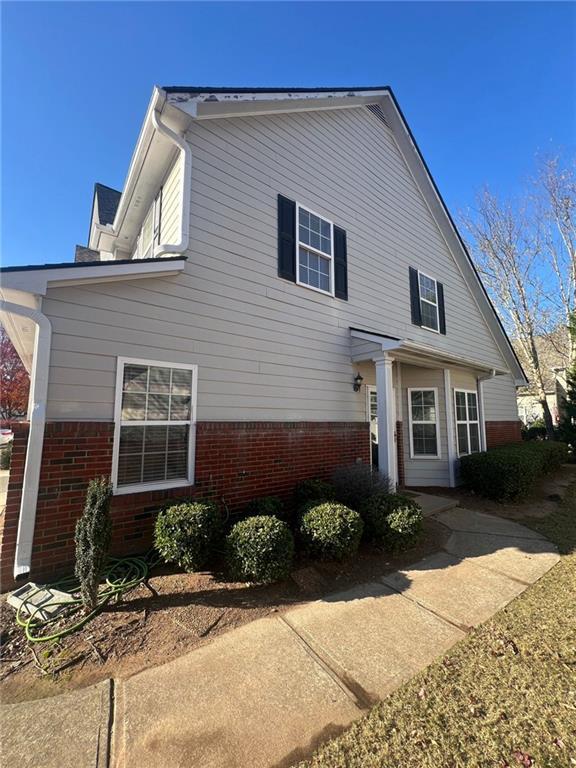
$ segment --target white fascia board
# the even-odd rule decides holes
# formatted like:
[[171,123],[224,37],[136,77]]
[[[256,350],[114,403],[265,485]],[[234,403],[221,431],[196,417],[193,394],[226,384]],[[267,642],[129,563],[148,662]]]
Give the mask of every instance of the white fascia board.
[[2,287],[11,290],[17,290],[41,296],[46,295],[48,287],[64,287],[89,283],[121,281],[153,277],[165,277],[179,274],[185,267],[186,259],[170,260],[165,262],[159,261],[148,263],[144,260],[126,264],[120,264],[116,262],[107,262],[105,266],[93,266],[65,267],[50,269],[26,270],[3,273],[0,276]]

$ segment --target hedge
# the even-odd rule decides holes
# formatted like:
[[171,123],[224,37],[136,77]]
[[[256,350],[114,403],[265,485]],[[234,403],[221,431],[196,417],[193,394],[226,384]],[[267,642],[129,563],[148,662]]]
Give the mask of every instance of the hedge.
[[567,460],[568,448],[566,444],[554,441],[533,441],[520,444],[516,444],[494,448],[486,452],[471,454],[461,458],[461,476],[466,486],[479,495],[499,501],[515,500],[526,496],[542,476],[556,470]]

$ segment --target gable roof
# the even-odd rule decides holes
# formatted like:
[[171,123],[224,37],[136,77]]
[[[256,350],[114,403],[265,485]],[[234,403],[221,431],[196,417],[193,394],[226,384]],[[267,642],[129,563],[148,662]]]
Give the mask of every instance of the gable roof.
[[98,223],[104,225],[113,223],[122,193],[121,192],[100,183],[95,183],[94,188],[94,197],[98,205]]
[[364,104],[365,106],[378,105],[378,116],[390,129],[416,183],[460,270],[501,354],[507,362],[517,385],[526,385],[526,374],[469,253],[393,92],[391,86],[331,87],[302,88],[246,87],[166,86],[162,89],[167,96],[168,103],[187,112],[194,119],[223,118],[234,115],[250,114],[263,107],[271,112],[307,109],[327,109]]
[[[565,369],[568,365],[569,353],[569,335],[567,327],[561,327],[552,332],[538,336],[534,340],[542,369],[542,373],[545,391],[552,394],[556,391],[557,371]],[[519,343],[514,341],[514,347],[521,362],[528,368],[528,361]],[[520,390],[518,394],[536,394],[537,390],[534,383],[531,379],[528,385]]]

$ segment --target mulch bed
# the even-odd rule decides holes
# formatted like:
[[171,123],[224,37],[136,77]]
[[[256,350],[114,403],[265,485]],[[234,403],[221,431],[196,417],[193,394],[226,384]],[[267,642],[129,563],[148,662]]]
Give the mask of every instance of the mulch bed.
[[342,563],[299,560],[291,579],[267,587],[227,581],[223,572],[184,573],[165,568],[155,568],[148,582],[153,592],[143,584],[126,595],[120,603],[110,605],[80,631],[55,643],[29,644],[14,619],[16,613],[3,596],[0,605],[0,643],[3,662],[0,674],[0,699],[7,703],[50,696],[98,682],[109,677],[123,678],[173,659],[225,632],[251,621],[354,585],[374,580],[388,572],[404,568],[429,554],[442,548],[449,534],[448,530],[434,520],[425,519],[423,537],[417,546],[407,552],[395,555],[364,545],[356,559]]

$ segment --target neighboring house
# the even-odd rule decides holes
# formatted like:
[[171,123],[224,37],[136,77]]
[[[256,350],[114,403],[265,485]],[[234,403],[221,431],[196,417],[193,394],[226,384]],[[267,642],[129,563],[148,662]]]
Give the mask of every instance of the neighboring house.
[[110,473],[114,487],[113,513],[116,551],[143,550],[149,545],[155,510],[170,497],[215,495],[233,508],[266,493],[288,495],[298,479],[329,475],[335,466],[374,460],[398,484],[410,486],[455,486],[460,455],[520,438],[515,386],[527,383],[522,370],[389,87],[322,89],[225,89],[170,87],[154,90],[122,193],[96,185],[88,246],[77,248],[77,262],[2,270],[3,322],[32,376],[30,426],[17,431],[3,547],[6,565],[17,575],[50,573],[71,562],[74,528],[89,477]]
[[[535,341],[537,350],[543,373],[546,398],[554,425],[559,424],[562,416],[562,404],[566,394],[566,370],[569,354],[569,341],[567,328],[559,328],[555,332],[537,337]],[[523,423],[528,426],[534,422],[543,419],[543,409],[537,394],[537,390],[533,382],[529,381],[528,386],[522,386],[517,388],[517,398],[519,415]],[[513,343],[524,370],[528,372],[530,368],[518,344]]]

